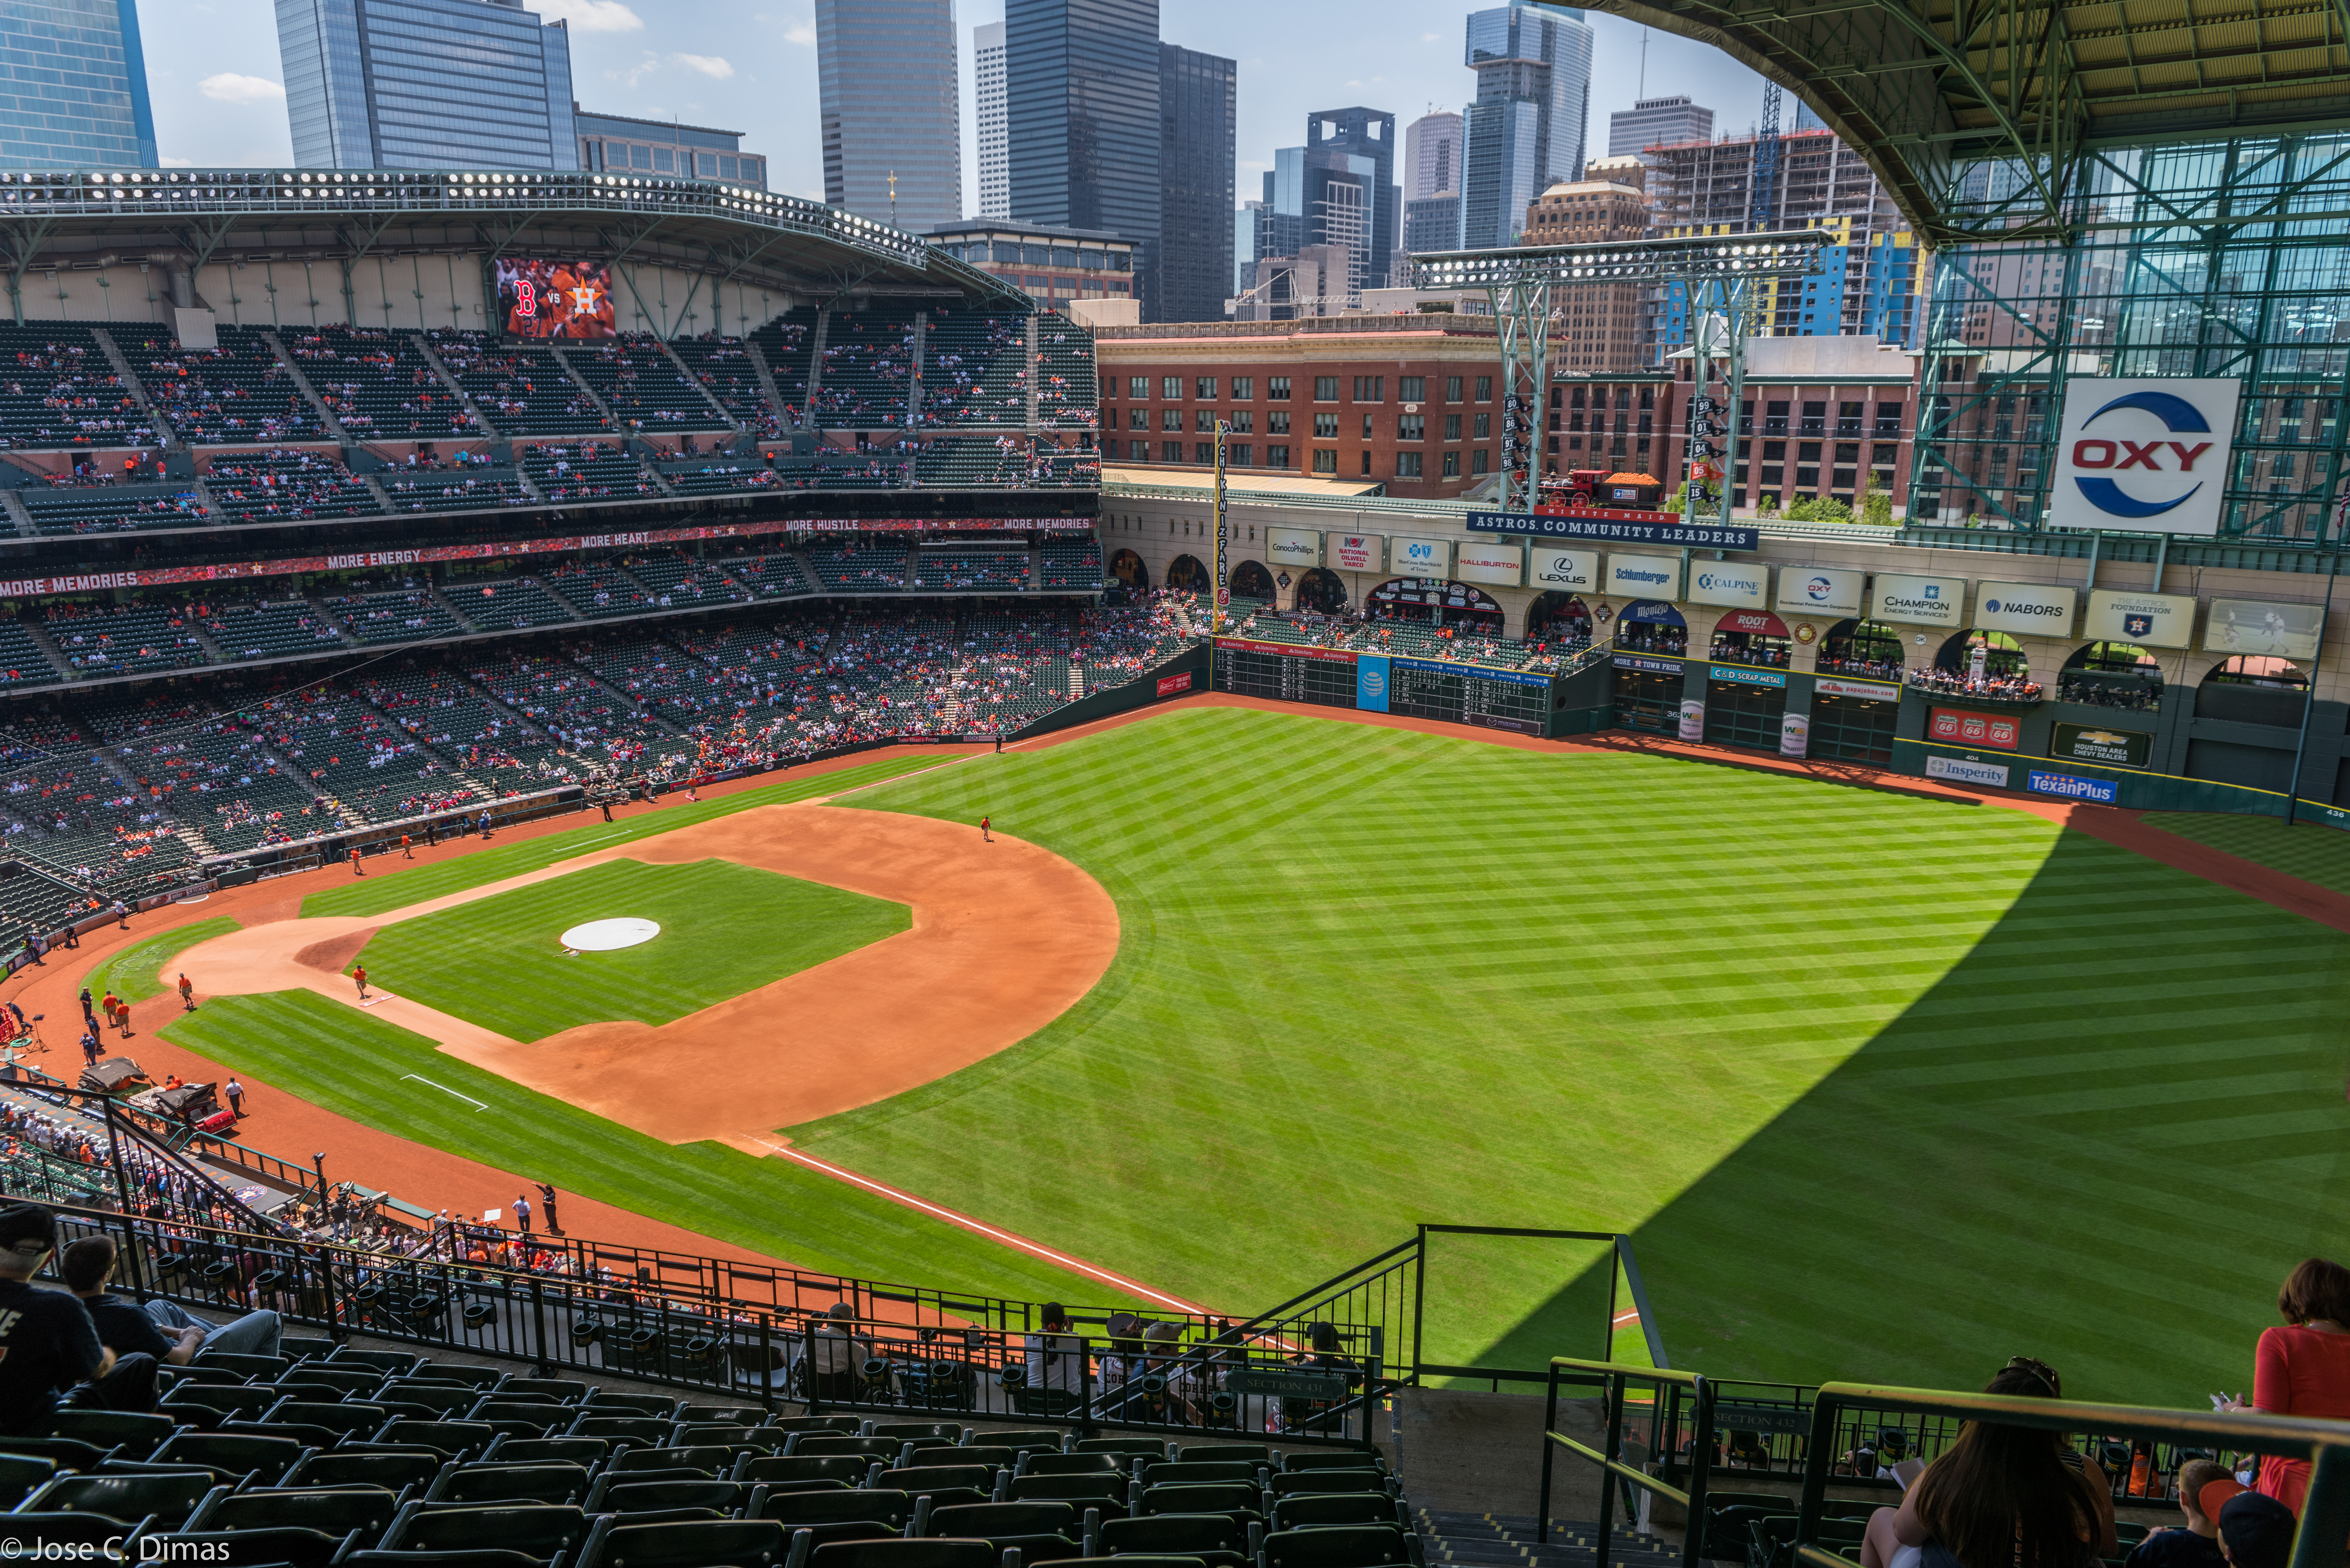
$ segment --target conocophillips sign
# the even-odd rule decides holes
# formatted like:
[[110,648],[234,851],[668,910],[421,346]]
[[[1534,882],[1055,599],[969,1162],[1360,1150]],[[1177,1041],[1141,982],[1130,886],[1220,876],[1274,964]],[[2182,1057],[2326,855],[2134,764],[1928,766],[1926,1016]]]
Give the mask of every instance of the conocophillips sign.
[[1317,532],[1269,526],[1265,531],[1265,552],[1269,564],[1277,567],[1295,571],[1315,568],[1322,564],[1322,535]]

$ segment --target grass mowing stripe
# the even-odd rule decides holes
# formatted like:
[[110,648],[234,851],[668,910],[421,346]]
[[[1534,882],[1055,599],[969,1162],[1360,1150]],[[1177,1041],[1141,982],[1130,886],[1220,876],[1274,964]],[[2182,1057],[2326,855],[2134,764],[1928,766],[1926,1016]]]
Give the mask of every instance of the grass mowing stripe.
[[[727,861],[655,866],[622,858],[384,928],[361,953],[375,984],[519,1041],[536,1041],[578,1024],[620,1019],[661,1024],[910,928],[912,912],[901,905]],[[650,941],[618,950],[568,952],[556,939],[576,924],[624,915],[649,919],[661,929]]]
[[[124,1000],[134,1002],[160,993],[167,988],[158,974],[176,955],[199,943],[239,929],[239,922],[231,917],[218,916],[161,933],[116,953],[92,972],[84,984],[95,999],[109,989]],[[200,997],[203,993],[202,975],[190,975]]]
[[[164,1027],[167,1039],[370,1127],[816,1270],[898,1282],[942,1285],[1021,1299],[1117,1300],[1101,1285],[780,1158],[757,1158],[717,1144],[666,1145],[441,1053],[424,1037],[307,991],[219,999]],[[428,1207],[440,1202],[429,1189],[401,1195]]]
[[2145,824],[2341,893],[2350,894],[2350,834],[2305,821],[2288,827],[2281,817],[2230,814],[2147,813],[2140,817]]
[[704,801],[664,805],[656,812],[607,824],[598,818],[565,832],[497,845],[464,856],[395,872],[372,871],[365,879],[306,896],[303,916],[373,915],[545,867],[598,846],[648,837],[755,807],[828,795],[940,763],[937,755],[914,754],[817,774],[789,775],[776,784]]

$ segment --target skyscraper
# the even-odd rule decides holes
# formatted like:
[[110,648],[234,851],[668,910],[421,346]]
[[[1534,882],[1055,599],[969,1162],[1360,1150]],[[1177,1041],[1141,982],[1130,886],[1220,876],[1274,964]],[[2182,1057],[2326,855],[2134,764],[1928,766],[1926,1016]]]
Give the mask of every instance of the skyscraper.
[[1330,296],[1357,305],[1363,287],[1386,286],[1399,236],[1399,204],[1391,174],[1394,146],[1394,116],[1375,110],[1355,107],[1310,116],[1307,146],[1275,150],[1274,168],[1263,176],[1263,205],[1257,213],[1256,254],[1260,260],[1303,256],[1310,248],[1326,247],[1348,258],[1343,269],[1323,265],[1335,280]]
[[1431,111],[1405,128],[1402,180],[1405,202],[1413,202],[1458,192],[1463,130],[1463,117],[1451,111]]
[[959,94],[951,0],[816,0],[821,140],[827,203],[920,233],[962,217]]
[[1580,10],[1536,8],[1514,0],[1505,7],[1472,13],[1467,19],[1465,61],[1478,75],[1477,97],[1464,115],[1466,150],[1461,181],[1464,244],[1474,248],[1514,244],[1530,202],[1551,183],[1583,177],[1593,35]]
[[1149,319],[1162,321],[1220,320],[1234,266],[1233,208],[1236,138],[1236,61],[1161,43],[1160,47],[1160,261],[1148,277],[1144,309]]
[[134,0],[13,0],[0,15],[0,169],[155,168],[158,156]]
[[276,0],[277,26],[296,163],[309,168],[577,170],[578,164],[567,29],[562,20],[548,24],[518,5],[487,0]]
[[1011,209],[1006,109],[1004,25],[996,23],[976,26],[973,39],[980,216],[998,220],[1008,220]]
[[1611,114],[1607,152],[1609,157],[1639,156],[1646,148],[1711,140],[1714,132],[1714,110],[1696,105],[1687,94],[1638,99],[1632,109]]
[[1005,0],[1005,55],[1011,207],[1014,219],[1057,227],[1107,232],[1135,244],[1144,299],[1149,301],[1159,260],[1161,200],[1160,54],[1158,0]]

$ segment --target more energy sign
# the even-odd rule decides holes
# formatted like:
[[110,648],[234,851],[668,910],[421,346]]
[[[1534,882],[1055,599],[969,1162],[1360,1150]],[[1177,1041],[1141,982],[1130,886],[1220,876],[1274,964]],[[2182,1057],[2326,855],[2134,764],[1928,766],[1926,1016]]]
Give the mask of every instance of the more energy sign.
[[2143,379],[2075,377],[2068,379],[2058,444],[2049,522],[2055,527],[2212,535],[2218,534],[2241,389],[2236,378]]

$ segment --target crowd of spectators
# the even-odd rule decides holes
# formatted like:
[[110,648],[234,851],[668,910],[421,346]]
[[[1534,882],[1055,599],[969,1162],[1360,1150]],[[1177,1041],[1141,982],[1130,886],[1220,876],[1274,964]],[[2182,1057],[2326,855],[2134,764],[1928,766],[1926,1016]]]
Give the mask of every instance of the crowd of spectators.
[[0,327],[0,447],[89,446],[151,447],[157,438],[153,421],[85,327]]
[[1989,670],[1979,676],[1939,667],[1907,670],[1907,683],[1914,689],[1931,695],[1970,698],[1995,702],[2035,703],[2043,700],[2043,688],[2021,671],[2003,674]]

